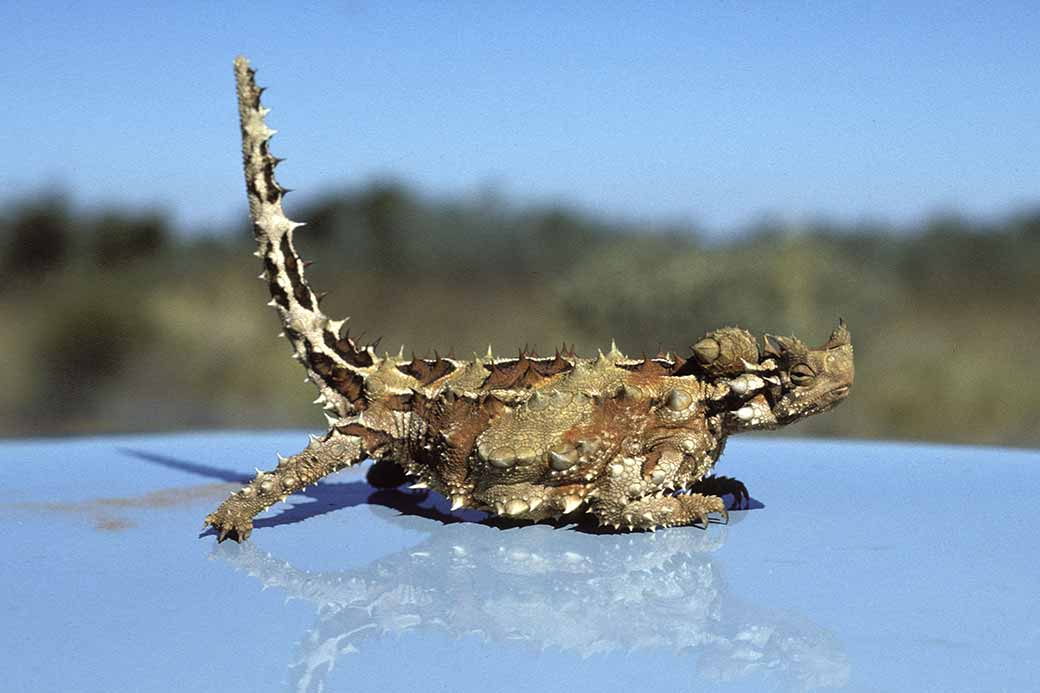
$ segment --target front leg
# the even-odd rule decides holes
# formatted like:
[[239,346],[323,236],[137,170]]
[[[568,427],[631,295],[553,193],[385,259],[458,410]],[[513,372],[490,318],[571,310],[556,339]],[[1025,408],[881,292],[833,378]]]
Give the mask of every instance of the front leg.
[[280,458],[277,468],[268,472],[258,472],[254,480],[227,498],[218,509],[206,517],[205,524],[218,530],[218,543],[229,537],[239,542],[245,540],[253,530],[252,518],[275,503],[317,481],[324,476],[361,461],[366,457],[366,450],[361,437],[343,434],[334,430],[321,439],[314,438],[305,450],[288,458]]
[[601,524],[609,525],[616,529],[623,527],[633,530],[655,530],[659,527],[700,524],[707,529],[710,513],[718,513],[724,521],[728,521],[728,513],[723,500],[717,496],[694,493],[675,495],[653,494],[623,503],[596,503],[591,509]]
[[590,510],[602,525],[607,525],[617,529],[625,527],[631,530],[652,530],[662,527],[699,524],[707,529],[710,513],[717,513],[728,523],[728,514],[723,498],[710,493],[684,492],[670,493],[668,480],[680,472],[689,459],[686,455],[667,443],[656,449],[656,464],[648,467],[649,458],[643,455],[621,456],[612,461],[587,496],[592,500]]

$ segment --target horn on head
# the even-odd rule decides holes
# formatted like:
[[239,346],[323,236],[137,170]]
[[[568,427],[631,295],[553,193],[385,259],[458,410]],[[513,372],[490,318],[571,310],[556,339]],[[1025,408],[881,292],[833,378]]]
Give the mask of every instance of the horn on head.
[[851,345],[851,337],[845,321],[839,317],[838,324],[832,332],[827,342],[820,349],[827,349]]
[[765,334],[763,337],[763,348],[762,352],[765,357],[773,356],[778,357],[782,356],[783,350],[783,344],[775,335]]
[[781,336],[769,334],[764,334],[763,339],[764,346],[763,351],[764,356],[773,356],[781,358],[786,354],[802,354],[808,350],[805,344],[795,337]]

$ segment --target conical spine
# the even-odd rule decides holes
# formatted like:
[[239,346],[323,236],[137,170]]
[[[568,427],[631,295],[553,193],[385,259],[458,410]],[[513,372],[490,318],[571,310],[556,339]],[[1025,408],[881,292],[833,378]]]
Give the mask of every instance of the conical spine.
[[263,261],[264,271],[261,276],[268,284],[272,298],[270,303],[277,311],[294,352],[294,358],[302,363],[308,371],[308,379],[316,384],[325,399],[325,409],[341,417],[364,407],[363,384],[376,357],[370,346],[357,349],[349,337],[340,337],[339,330],[344,321],[331,321],[319,308],[319,298],[311,289],[303,274],[305,265],[294,248],[292,231],[304,225],[286,218],[281,202],[286,191],[275,180],[274,169],[280,161],[269,152],[269,142],[275,132],[264,123],[268,110],[261,105],[262,89],[256,86],[255,73],[246,58],[239,56],[234,63],[242,139],[243,161],[250,213],[258,249],[256,255]]

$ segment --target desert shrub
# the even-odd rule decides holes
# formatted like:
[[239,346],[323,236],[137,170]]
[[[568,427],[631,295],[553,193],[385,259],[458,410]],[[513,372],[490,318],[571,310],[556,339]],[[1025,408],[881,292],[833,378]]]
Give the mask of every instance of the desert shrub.
[[102,269],[108,269],[158,254],[168,242],[169,233],[167,223],[163,217],[155,213],[137,215],[120,212],[108,212],[97,218],[92,225],[91,250],[95,264]]
[[73,250],[73,239],[68,209],[64,199],[58,196],[48,195],[17,206],[5,230],[1,262],[5,274],[16,277],[36,275],[62,267],[69,259]]

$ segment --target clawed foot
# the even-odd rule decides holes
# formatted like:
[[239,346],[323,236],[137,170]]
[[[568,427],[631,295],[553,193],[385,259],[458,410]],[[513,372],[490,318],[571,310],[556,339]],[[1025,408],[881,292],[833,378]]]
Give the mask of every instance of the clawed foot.
[[218,543],[230,538],[237,542],[241,542],[248,538],[252,531],[253,527],[251,519],[234,518],[230,514],[219,511],[206,516],[204,529],[211,527],[216,530]]
[[686,512],[687,516],[693,520],[690,524],[701,525],[706,529],[710,523],[709,515],[713,513],[718,514],[721,518],[720,522],[727,525],[729,521],[728,511],[721,497],[715,495],[689,494],[676,497]]
[[612,526],[616,529],[643,530],[656,531],[657,528],[687,525],[700,526],[706,529],[710,525],[712,513],[718,515],[721,523],[728,523],[728,512],[722,499],[718,496],[693,493],[687,494],[650,496],[631,502],[619,511],[607,507],[602,514],[596,513],[601,523]]

